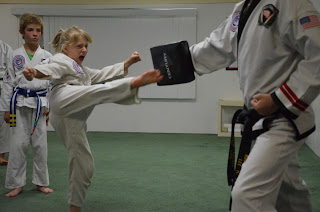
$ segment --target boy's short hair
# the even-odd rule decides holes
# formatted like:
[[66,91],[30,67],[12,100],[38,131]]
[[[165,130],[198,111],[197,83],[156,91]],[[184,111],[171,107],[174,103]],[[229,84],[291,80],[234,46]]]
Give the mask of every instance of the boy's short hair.
[[43,21],[41,17],[33,13],[26,13],[20,16],[19,26],[19,30],[23,32],[24,32],[27,26],[27,25],[32,24],[36,24],[41,26],[41,34],[43,34],[43,25],[44,27]]

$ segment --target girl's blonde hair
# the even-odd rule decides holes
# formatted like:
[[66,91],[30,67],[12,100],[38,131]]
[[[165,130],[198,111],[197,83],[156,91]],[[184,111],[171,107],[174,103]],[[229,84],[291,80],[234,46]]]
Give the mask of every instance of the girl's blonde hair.
[[57,53],[61,53],[64,47],[66,46],[70,46],[76,44],[81,36],[87,40],[89,42],[87,43],[92,43],[92,40],[89,34],[85,31],[81,29],[76,26],[74,26],[65,30],[61,29],[59,31],[56,35],[51,43],[52,47],[54,48]]

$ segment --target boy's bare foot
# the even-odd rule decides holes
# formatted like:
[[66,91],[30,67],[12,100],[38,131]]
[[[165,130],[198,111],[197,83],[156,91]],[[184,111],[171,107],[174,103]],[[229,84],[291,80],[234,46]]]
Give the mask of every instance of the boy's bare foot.
[[38,186],[37,184],[37,190],[42,192],[46,194],[54,192],[52,191],[54,190],[47,187],[43,186]]
[[147,85],[153,83],[160,82],[163,78],[159,70],[150,70],[146,72],[137,77],[134,78],[131,82],[131,86],[132,88],[136,88]]
[[21,193],[22,193],[23,189],[23,187],[19,187],[21,188],[17,188],[13,190],[5,195],[7,197],[12,197],[16,196]]

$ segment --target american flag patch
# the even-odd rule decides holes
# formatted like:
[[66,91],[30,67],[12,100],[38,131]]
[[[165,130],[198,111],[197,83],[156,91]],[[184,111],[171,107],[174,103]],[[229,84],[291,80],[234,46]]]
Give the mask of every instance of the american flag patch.
[[320,22],[317,16],[315,15],[309,15],[311,16],[307,16],[300,19],[300,23],[303,29],[307,29],[315,27],[319,27],[320,26]]

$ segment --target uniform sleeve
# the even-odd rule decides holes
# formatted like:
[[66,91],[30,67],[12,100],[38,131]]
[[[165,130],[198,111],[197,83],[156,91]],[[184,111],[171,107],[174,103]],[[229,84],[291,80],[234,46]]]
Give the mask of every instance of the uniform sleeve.
[[123,63],[118,63],[114,65],[108,66],[104,68],[101,70],[87,68],[89,74],[91,79],[91,83],[94,84],[102,83],[116,79],[122,78],[126,76],[127,74],[124,70],[124,63],[122,62]]
[[272,94],[272,98],[279,107],[282,113],[288,118],[295,119],[303,113],[318,95],[320,90],[320,28],[319,13],[310,5],[304,5],[303,8],[298,8],[297,11],[302,11],[296,18],[289,22],[282,36],[282,38],[287,45],[292,49],[294,55],[302,58],[298,64],[291,64],[296,67],[296,68],[285,83]]
[[50,59],[44,60],[42,64],[38,65],[37,64],[34,68],[38,71],[47,76],[48,77],[40,78],[43,79],[59,79],[63,76],[67,74],[68,74],[68,65],[67,63],[59,62],[52,62],[52,58],[48,58]]
[[11,48],[12,47],[7,46],[5,50],[4,54],[1,54],[2,60],[0,61],[5,61],[5,63],[3,67],[5,72],[4,76],[3,77],[3,81],[1,89],[1,103],[0,107],[2,111],[10,111],[10,103],[11,97],[13,93],[13,79],[15,78],[15,74],[13,65],[12,60],[13,62],[13,52]]
[[6,74],[6,69],[7,71],[8,67],[12,67],[12,57],[13,51],[11,47],[7,44],[3,42],[0,39],[0,72],[0,76],[1,78],[5,78]]
[[234,16],[230,15],[219,27],[210,34],[210,37],[208,37],[203,41],[190,47],[190,51],[192,56],[193,63],[196,70],[196,73],[200,75],[209,73],[226,67],[233,63],[236,59],[236,48],[237,38],[235,30],[231,30],[231,24],[233,24]]
[[1,41],[0,42],[0,70],[1,72],[5,72],[7,60],[6,57],[7,59],[7,55],[6,53],[7,49],[5,44]]

